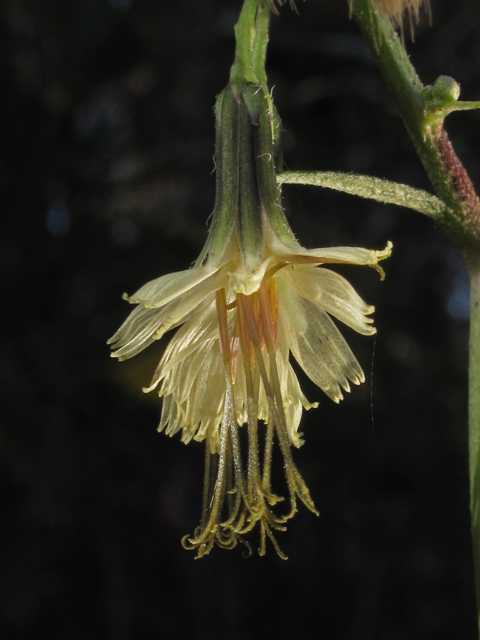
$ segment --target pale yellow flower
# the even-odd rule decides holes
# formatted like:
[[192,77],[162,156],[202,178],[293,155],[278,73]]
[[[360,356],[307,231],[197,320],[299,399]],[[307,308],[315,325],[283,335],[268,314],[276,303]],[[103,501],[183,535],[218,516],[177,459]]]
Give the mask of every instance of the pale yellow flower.
[[[375,333],[371,318],[374,308],[364,302],[345,278],[328,267],[335,264],[370,265],[384,275],[378,263],[391,254],[391,243],[382,251],[343,247],[306,250],[295,240],[280,206],[273,162],[272,130],[267,112],[261,110],[253,124],[250,118],[252,99],[260,89],[247,93],[249,86],[239,95],[227,88],[217,104],[217,203],[208,242],[194,268],[164,276],[145,284],[126,300],[137,306],[110,341],[118,360],[130,359],[172,329],[179,328],[166,349],[146,393],[156,388],[163,401],[160,429],[171,435],[180,432],[183,443],[206,440],[206,464],[202,521],[194,536],[184,538],[184,546],[197,549],[199,558],[210,551],[214,543],[227,549],[245,541],[244,537],[258,522],[261,534],[260,554],[264,554],[267,535],[282,558],[272,530],[285,530],[285,522],[297,511],[297,498],[316,514],[311,496],[292,459],[290,447],[303,444],[298,429],[303,409],[315,407],[302,393],[292,360],[335,402],[339,402],[352,383],[357,385],[364,381],[363,371],[332,318],[367,336]],[[274,437],[279,443],[285,470],[290,506],[285,514],[275,515],[272,508],[283,499],[271,492],[270,475]],[[248,452],[245,473],[238,429],[245,425],[248,433]],[[259,430],[266,432],[262,464],[259,453]],[[271,153],[260,153],[264,139],[269,141]]]
[[[159,395],[164,398],[160,429],[172,435],[182,430],[182,441],[209,439],[211,451],[218,452],[225,391],[225,377],[219,339],[219,325],[216,306],[216,292],[224,290],[227,303],[227,321],[230,340],[239,339],[238,295],[253,309],[262,345],[261,354],[267,353],[258,299],[265,290],[274,315],[275,347],[290,441],[297,447],[301,443],[297,432],[302,410],[313,406],[302,393],[290,361],[290,353],[309,377],[336,403],[343,399],[342,391],[350,391],[349,381],[357,385],[365,380],[361,367],[332,320],[332,316],[363,335],[375,334],[372,315],[374,307],[366,304],[344,277],[319,265],[336,263],[377,266],[379,261],[390,255],[390,243],[384,251],[372,251],[360,248],[346,247],[306,250],[300,247],[296,253],[284,246],[266,247],[267,256],[258,271],[247,278],[242,277],[242,261],[234,240],[223,261],[214,268],[205,265],[161,277],[148,283],[127,299],[131,303],[138,305],[109,342],[115,350],[112,355],[120,360],[131,358],[172,329],[182,325],[168,346],[145,393],[159,387]],[[235,399],[238,425],[246,423],[247,400],[244,380],[242,354],[240,350],[236,355]],[[258,419],[268,419],[268,404],[263,387],[259,395]]]
[[[375,308],[363,301],[344,277],[321,265],[340,264],[369,265],[379,269],[378,262],[391,254],[391,243],[381,252],[361,248],[343,247],[308,250],[299,247],[295,252],[277,242],[265,246],[265,258],[257,271],[246,276],[237,242],[234,236],[222,262],[214,267],[206,265],[167,275],[146,284],[127,300],[137,306],[110,341],[119,360],[130,358],[163,336],[166,331],[182,325],[170,342],[145,393],[157,388],[163,404],[159,429],[171,436],[180,431],[183,442],[206,439],[209,453],[221,454],[222,430],[227,405],[230,414],[226,420],[240,426],[261,420],[274,425],[285,441],[297,447],[303,443],[298,430],[303,408],[317,407],[304,397],[291,362],[290,354],[312,381],[337,403],[343,398],[343,391],[350,391],[350,382],[357,385],[364,381],[363,370],[331,317],[333,317],[365,336],[375,334],[371,316]],[[315,507],[288,454],[286,462],[292,511],[296,509],[296,495],[313,511]],[[250,492],[270,496],[268,467],[265,481]]]

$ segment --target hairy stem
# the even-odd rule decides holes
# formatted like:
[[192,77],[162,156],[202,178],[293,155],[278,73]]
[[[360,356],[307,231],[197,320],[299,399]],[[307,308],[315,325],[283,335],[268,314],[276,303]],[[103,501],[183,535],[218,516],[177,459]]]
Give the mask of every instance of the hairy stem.
[[451,212],[440,222],[444,231],[467,255],[480,251],[480,201],[465,169],[455,153],[442,124],[428,125],[425,116],[425,107],[424,88],[414,69],[402,44],[389,20],[381,14],[373,0],[350,0],[351,11],[359,25],[398,108],[422,162],[438,196],[445,204]]
[[469,266],[471,281],[471,313],[469,379],[469,449],[473,552],[476,579],[477,605],[480,626],[480,201],[465,169],[457,156],[443,127],[442,118],[439,123],[428,119],[428,94],[419,79],[391,23],[380,14],[373,0],[350,0],[350,7],[375,58],[385,81],[399,109],[407,129],[438,196],[448,207],[446,216],[441,226],[446,234],[461,248]]
[[232,85],[241,85],[246,82],[266,86],[265,61],[268,39],[270,9],[268,3],[264,0],[245,0],[237,23],[235,27],[235,38],[236,42],[235,61],[231,68],[230,79]]
[[471,282],[471,306],[469,380],[469,452],[472,528],[473,553],[475,568],[475,572],[477,603],[477,607],[480,629],[480,255],[469,261],[469,267]]
[[440,225],[453,213],[440,199],[424,191],[402,184],[374,177],[361,175],[336,172],[292,171],[277,174],[278,185],[287,184],[311,185],[335,190],[365,198],[389,204],[393,204],[416,210],[428,216]]

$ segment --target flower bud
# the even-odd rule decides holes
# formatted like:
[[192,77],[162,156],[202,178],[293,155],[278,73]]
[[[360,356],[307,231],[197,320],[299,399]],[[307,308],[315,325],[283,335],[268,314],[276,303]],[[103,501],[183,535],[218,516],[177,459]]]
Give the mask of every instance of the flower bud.
[[265,258],[265,245],[267,233],[273,234],[284,247],[299,248],[280,204],[280,194],[276,179],[276,163],[281,161],[281,121],[275,111],[270,97],[261,86],[246,83],[242,86],[230,84],[218,96],[215,109],[216,117],[216,198],[208,240],[196,264],[216,265],[222,259],[234,235],[241,254],[245,278],[254,273]]

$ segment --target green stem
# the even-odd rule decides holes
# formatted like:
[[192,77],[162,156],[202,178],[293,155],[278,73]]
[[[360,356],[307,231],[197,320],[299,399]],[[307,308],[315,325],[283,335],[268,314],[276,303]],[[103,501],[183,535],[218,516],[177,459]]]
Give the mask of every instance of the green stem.
[[369,176],[337,172],[290,171],[277,174],[277,181],[279,185],[286,184],[295,184],[317,186],[335,190],[384,203],[398,205],[418,211],[431,218],[439,225],[452,213],[440,199],[424,191],[401,184]]
[[389,20],[381,14],[373,0],[350,0],[351,11],[362,31],[363,35],[375,58],[385,81],[399,109],[408,131],[437,194],[452,212],[443,222],[442,227],[447,235],[468,254],[474,254],[480,250],[480,202],[467,173],[454,151],[442,124],[435,126],[428,126],[425,116],[425,95],[424,88],[415,71],[402,44]]
[[[471,312],[469,378],[469,449],[473,553],[475,569],[477,601],[480,629],[480,202],[468,175],[455,153],[446,133],[441,118],[439,123],[431,120],[431,89],[423,87],[396,33],[388,19],[382,16],[373,0],[350,0],[351,9],[376,60],[385,81],[397,105],[422,162],[438,195],[452,213],[442,224],[443,230],[462,250],[469,266],[471,281]],[[438,84],[438,89],[447,88],[446,98],[456,100],[455,85],[446,78]],[[453,92],[449,98],[447,91],[450,83]]]
[[265,92],[268,93],[267,81],[267,77],[265,69],[266,56],[268,43],[268,37],[270,21],[270,9],[268,3],[259,1],[255,27],[256,33],[252,55],[253,66],[257,77]]
[[477,602],[478,620],[480,629],[480,256],[476,256],[476,259],[469,259],[469,268],[471,281],[470,336],[469,354],[470,358],[469,365],[469,452],[472,528],[473,554],[474,560]]
[[245,82],[266,86],[265,62],[268,39],[268,34],[270,11],[269,6],[266,0],[245,0],[237,23],[235,27],[235,38],[236,42],[235,59],[231,69],[230,82],[238,92]]

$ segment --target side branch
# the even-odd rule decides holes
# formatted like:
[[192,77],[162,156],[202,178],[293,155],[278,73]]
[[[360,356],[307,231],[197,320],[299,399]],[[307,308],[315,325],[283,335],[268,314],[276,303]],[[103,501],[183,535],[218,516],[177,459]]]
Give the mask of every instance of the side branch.
[[455,217],[455,212],[450,210],[440,199],[424,191],[401,184],[369,176],[336,172],[317,172],[311,171],[293,172],[289,171],[277,174],[277,181],[279,185],[286,184],[296,184],[316,186],[331,189],[388,204],[392,204],[416,210],[431,218],[440,226],[446,224],[451,217]]

